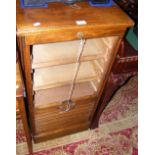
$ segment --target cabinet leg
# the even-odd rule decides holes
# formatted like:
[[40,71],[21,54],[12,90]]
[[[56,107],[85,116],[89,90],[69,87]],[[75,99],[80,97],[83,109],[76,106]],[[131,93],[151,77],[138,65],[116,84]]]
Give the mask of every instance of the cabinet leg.
[[110,100],[115,91],[127,81],[132,75],[130,74],[114,74],[112,72],[107,83],[103,94],[101,98],[95,114],[91,125],[91,129],[93,129],[97,127],[98,127],[99,120],[102,113],[105,108]]

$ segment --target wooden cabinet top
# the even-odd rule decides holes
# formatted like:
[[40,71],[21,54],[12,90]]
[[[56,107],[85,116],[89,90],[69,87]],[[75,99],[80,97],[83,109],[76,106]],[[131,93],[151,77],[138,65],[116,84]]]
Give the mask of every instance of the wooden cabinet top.
[[[78,7],[79,8],[75,8],[68,5],[66,5],[62,3],[50,3],[48,4],[48,8],[29,8],[21,9],[20,6],[19,1],[17,0],[17,7],[16,11],[17,15],[16,19],[17,29],[17,34],[18,36],[22,36],[33,35],[37,33],[47,32],[54,32],[58,30],[58,29],[69,30],[67,31],[78,29],[78,30],[83,29],[92,29],[93,32],[93,28],[98,29],[106,30],[111,29],[123,29],[125,30],[126,28],[134,25],[133,21],[117,6],[107,7],[93,7],[88,4],[88,2],[81,2],[77,3]],[[85,21],[87,25],[79,25],[78,26],[77,21]]]

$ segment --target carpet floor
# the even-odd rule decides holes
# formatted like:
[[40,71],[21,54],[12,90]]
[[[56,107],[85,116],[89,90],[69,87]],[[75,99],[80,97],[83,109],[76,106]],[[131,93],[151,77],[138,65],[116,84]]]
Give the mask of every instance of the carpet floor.
[[[40,143],[36,144],[33,144],[33,155],[138,155],[138,132],[137,134],[138,126],[138,77],[136,76],[129,80],[126,84],[117,91],[101,115],[99,123],[99,127],[93,130],[88,129],[88,130],[80,132],[70,135],[55,139]],[[21,120],[19,118],[16,122],[16,155],[28,155],[28,151],[25,137]]]

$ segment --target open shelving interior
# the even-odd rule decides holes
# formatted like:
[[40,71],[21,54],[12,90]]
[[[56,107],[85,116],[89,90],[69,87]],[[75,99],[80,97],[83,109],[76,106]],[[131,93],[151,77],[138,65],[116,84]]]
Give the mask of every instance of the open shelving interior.
[[[56,102],[61,102],[65,100],[69,99],[69,95],[71,88],[73,77],[75,70],[75,65],[77,64],[69,64],[65,65],[55,66],[48,68],[36,69],[34,75],[34,88],[33,86],[35,93],[34,98],[34,102],[36,106],[40,106]],[[92,97],[92,96],[96,97],[98,93],[98,88],[100,84],[101,80],[105,73],[103,67],[102,68],[104,61],[101,59],[97,60],[85,62],[82,62],[80,66],[76,81],[75,82],[75,86],[73,92],[72,99],[78,99],[84,97]]]
[[[34,45],[33,50],[33,55],[32,68],[34,69],[33,78],[34,102],[36,107],[43,106],[54,103],[58,102],[62,102],[68,99],[76,69],[76,55],[79,44],[79,41],[66,41],[68,42],[54,43],[39,45]],[[112,54],[112,50],[118,37],[105,37],[107,38],[88,39],[85,44],[83,54],[80,63],[80,65],[76,80],[75,81],[75,85],[72,97],[72,99],[78,99],[84,97],[88,97],[97,96],[100,88],[101,82],[105,75],[107,66],[110,61]]]
[[[73,77],[75,73],[76,64],[66,64],[68,65],[63,65],[51,67],[46,68],[36,69],[34,72],[34,80],[33,85],[34,83],[33,90],[35,90],[36,91],[41,89],[45,89],[62,86],[69,84],[71,84],[73,80]],[[89,81],[94,80],[97,78],[97,75],[95,71],[91,62],[82,62],[80,66],[76,81],[77,83]]]

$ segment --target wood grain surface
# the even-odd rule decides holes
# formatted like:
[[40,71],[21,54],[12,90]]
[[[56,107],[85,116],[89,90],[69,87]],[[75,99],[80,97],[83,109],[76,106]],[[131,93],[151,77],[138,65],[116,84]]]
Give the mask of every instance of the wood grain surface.
[[[61,41],[78,39],[78,33],[83,32],[84,38],[88,38],[107,35],[110,33],[114,35],[118,35],[122,33],[126,28],[134,25],[133,21],[119,8],[117,6],[109,7],[93,7],[89,6],[88,2],[81,2],[77,3],[80,9],[76,9],[62,3],[50,3],[48,8],[43,8],[29,9],[31,8],[21,9],[19,6],[19,1],[17,1],[17,18],[16,16],[17,24],[17,36],[26,36],[26,43],[29,44],[43,43]],[[80,20],[85,21],[87,25],[78,25],[76,22]]]

